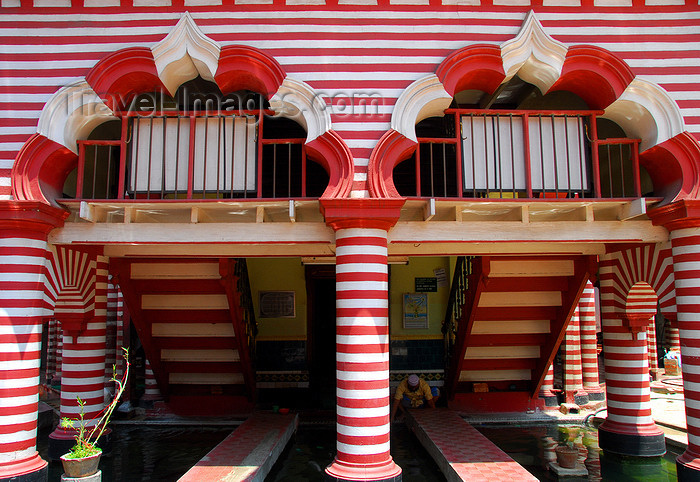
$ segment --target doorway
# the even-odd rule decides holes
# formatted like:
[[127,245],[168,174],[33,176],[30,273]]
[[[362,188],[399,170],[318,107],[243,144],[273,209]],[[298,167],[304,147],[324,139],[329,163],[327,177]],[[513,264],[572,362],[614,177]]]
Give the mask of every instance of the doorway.
[[308,308],[307,339],[307,355],[309,371],[309,385],[311,393],[308,403],[318,409],[327,410],[335,410],[336,364],[335,359],[336,353],[335,332],[336,302],[335,265],[306,266],[306,277]]

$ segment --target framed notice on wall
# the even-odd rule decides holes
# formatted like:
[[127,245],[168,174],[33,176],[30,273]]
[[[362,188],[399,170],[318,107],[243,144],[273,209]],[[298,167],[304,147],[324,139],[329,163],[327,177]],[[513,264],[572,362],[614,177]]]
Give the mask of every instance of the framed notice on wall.
[[295,311],[295,291],[259,291],[259,318],[293,318],[296,316]]
[[428,297],[427,293],[405,293],[403,296],[403,329],[424,329],[428,328]]

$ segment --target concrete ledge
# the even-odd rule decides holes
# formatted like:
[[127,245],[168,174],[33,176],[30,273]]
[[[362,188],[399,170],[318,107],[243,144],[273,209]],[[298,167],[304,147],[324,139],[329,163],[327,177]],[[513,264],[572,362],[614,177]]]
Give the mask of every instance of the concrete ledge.
[[294,414],[279,414],[268,412],[256,412],[239,427],[204,457],[179,480],[183,482],[199,482],[204,481],[211,482],[228,480],[263,481],[298,426],[298,416]]
[[406,416],[406,422],[438,465],[448,481],[477,480],[537,481],[537,479],[458,415],[449,409],[426,409],[424,410],[409,410]]

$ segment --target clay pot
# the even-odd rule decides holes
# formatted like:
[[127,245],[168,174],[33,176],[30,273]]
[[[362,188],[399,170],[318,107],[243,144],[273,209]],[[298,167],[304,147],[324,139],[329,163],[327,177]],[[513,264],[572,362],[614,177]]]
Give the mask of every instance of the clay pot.
[[96,454],[88,457],[74,459],[68,458],[65,455],[60,457],[66,477],[78,478],[87,477],[97,473],[100,459],[103,452],[100,452]]
[[578,458],[578,450],[576,447],[562,446],[558,446],[555,450],[557,459],[557,463],[560,467],[572,469],[576,467]]

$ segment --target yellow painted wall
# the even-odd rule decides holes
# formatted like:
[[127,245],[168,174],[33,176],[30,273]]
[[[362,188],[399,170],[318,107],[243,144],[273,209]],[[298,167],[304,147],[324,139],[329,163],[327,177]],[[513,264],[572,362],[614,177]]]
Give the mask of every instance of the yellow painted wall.
[[[299,258],[248,258],[247,262],[256,318],[259,330],[258,339],[272,338],[277,339],[306,339],[307,331],[306,323],[307,317],[307,300],[304,268]],[[296,291],[296,297],[295,318],[259,318],[259,291]]]
[[[441,327],[449,297],[449,293],[453,266],[449,257],[410,257],[408,265],[390,265],[390,321],[392,338],[408,338],[441,337]],[[446,271],[447,281],[446,286],[438,286],[438,292],[428,292],[428,329],[403,329],[403,293],[415,293],[415,277],[435,277],[433,269],[442,268]]]

